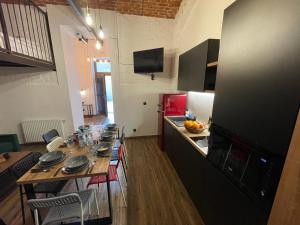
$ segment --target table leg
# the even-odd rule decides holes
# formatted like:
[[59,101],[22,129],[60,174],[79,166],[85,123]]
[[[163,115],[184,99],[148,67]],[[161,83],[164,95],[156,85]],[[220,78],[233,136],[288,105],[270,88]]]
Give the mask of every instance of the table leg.
[[22,185],[19,185],[20,200],[21,204],[22,219],[23,224],[25,224],[25,216],[24,207],[23,194],[23,190]]
[[109,215],[112,223],[112,212],[111,201],[111,197],[110,184],[109,175],[108,173],[106,174],[107,188],[108,199],[109,211]]

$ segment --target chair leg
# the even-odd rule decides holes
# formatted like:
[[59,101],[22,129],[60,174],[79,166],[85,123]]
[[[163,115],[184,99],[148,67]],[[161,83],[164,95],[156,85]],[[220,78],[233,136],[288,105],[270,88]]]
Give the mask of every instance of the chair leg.
[[125,206],[126,208],[127,206],[127,205],[125,197],[124,191],[122,187],[121,183],[119,179],[118,172],[117,174],[117,178],[121,191],[123,199]]
[[77,191],[79,191],[79,187],[77,179],[75,177],[75,180]]
[[124,161],[122,158],[121,161],[123,172],[125,178],[126,184],[127,186],[127,177],[126,170],[124,165]]
[[126,169],[128,169],[127,155],[128,154],[124,154],[123,156],[125,164]]
[[22,221],[24,225],[25,223],[25,218],[24,205],[23,194],[22,185],[19,186],[20,198],[21,205],[22,217]]
[[126,142],[123,143],[124,147],[124,157],[125,161],[126,169],[128,168],[128,159],[127,161],[128,154],[127,149],[125,143]]
[[97,209],[97,212],[99,216],[100,214],[98,202],[96,191],[95,189],[94,193],[95,201]]
[[34,211],[35,225],[39,225],[39,214],[37,209],[34,210]]

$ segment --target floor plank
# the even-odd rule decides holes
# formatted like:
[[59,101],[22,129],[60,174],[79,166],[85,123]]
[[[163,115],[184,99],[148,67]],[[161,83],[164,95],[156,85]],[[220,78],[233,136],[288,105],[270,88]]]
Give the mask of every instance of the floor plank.
[[[147,137],[143,138],[126,139],[126,144],[128,152],[128,194],[127,199],[128,207],[126,208],[124,204],[118,183],[113,181],[111,184],[113,213],[113,225],[203,225],[202,219],[199,215],[165,153],[160,151],[156,143],[156,137]],[[9,225],[21,225],[22,223],[18,192],[16,190],[0,203],[0,217]],[[101,216],[107,215],[108,211],[107,205],[106,188],[106,184],[100,185],[98,198],[100,205]],[[24,150],[29,150],[36,151],[46,148],[42,145],[24,147]],[[26,206],[26,225],[33,225],[29,209]],[[76,191],[74,182],[70,181],[63,191]],[[79,181],[80,188],[85,188],[88,179],[83,179]],[[121,183],[126,190],[126,187],[123,176],[121,176]],[[96,211],[94,207],[92,214],[96,216]],[[93,188],[98,188],[95,184]],[[122,172],[119,168],[119,174]]]

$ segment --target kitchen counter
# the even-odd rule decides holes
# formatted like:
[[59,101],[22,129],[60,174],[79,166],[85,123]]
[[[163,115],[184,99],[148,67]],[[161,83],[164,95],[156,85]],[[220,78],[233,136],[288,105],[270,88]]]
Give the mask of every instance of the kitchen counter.
[[169,118],[173,117],[171,116],[165,116],[164,119],[176,130],[191,144],[192,144],[194,148],[200,152],[204,157],[206,157],[208,152],[208,147],[203,147],[198,146],[194,140],[192,140],[192,138],[201,137],[206,137],[210,135],[208,129],[204,130],[202,133],[198,134],[191,133],[186,130],[185,127],[179,127],[174,124]]

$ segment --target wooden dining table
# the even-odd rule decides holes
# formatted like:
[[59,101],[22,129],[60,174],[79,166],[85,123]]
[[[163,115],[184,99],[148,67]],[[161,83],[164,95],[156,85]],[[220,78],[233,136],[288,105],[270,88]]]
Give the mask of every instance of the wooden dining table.
[[[108,175],[108,171],[111,159],[111,155],[103,157],[98,157],[93,154],[87,147],[81,148],[77,145],[74,146],[70,148],[64,147],[59,148],[59,150],[63,151],[66,156],[63,162],[53,166],[48,170],[50,171],[33,173],[29,170],[21,177],[17,180],[17,184],[23,186],[26,193],[27,199],[31,199],[36,198],[34,191],[34,184],[38,183],[59,181],[60,180],[65,180],[96,176],[101,175],[106,175],[107,187],[108,202],[109,212],[109,216],[102,218],[98,218],[87,221],[87,224],[112,224],[112,216],[111,197],[110,184]],[[77,173],[69,174],[64,173],[62,170],[65,160],[78,155],[86,155],[90,161],[90,166],[82,171]],[[77,222],[73,223],[68,223],[71,225],[80,224]],[[36,165],[32,168],[38,168],[38,165]],[[115,141],[111,144],[115,145]]]

